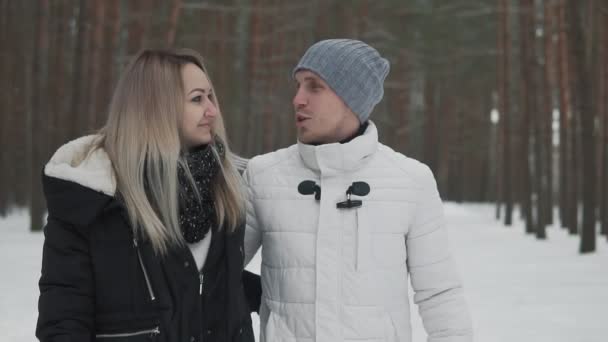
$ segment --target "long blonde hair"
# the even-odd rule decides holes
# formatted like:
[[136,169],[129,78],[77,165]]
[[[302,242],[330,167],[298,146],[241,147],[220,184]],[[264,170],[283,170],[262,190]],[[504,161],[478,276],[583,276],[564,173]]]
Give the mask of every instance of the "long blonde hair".
[[[134,230],[150,240],[157,254],[166,254],[170,246],[186,244],[178,224],[179,210],[177,165],[186,168],[186,174],[191,175],[183,158],[183,148],[180,137],[179,123],[184,112],[185,94],[181,70],[187,64],[193,63],[209,76],[200,55],[189,49],[174,50],[145,50],[137,54],[121,76],[112,98],[107,122],[101,130],[97,146],[105,149],[113,165],[117,182],[117,192],[126,207]],[[218,105],[218,114],[211,132],[224,145],[225,153],[221,157],[214,148],[214,155],[219,160],[220,170],[212,183],[218,226],[232,232],[244,220],[244,203],[239,175],[233,164],[221,112]],[[212,91],[214,104],[219,104]],[[188,180],[193,183],[190,175]]]

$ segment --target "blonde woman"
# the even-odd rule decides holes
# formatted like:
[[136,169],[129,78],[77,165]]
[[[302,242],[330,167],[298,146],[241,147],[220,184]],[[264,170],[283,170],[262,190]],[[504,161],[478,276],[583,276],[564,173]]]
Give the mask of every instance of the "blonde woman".
[[43,181],[48,210],[40,284],[39,313],[36,334],[41,341],[254,341],[250,314],[242,283],[243,259],[244,205],[239,175],[232,162],[217,99],[200,56],[191,50],[159,51],[148,50],[138,54],[124,72],[114,92],[106,125],[97,134],[76,139],[60,148],[45,167]]

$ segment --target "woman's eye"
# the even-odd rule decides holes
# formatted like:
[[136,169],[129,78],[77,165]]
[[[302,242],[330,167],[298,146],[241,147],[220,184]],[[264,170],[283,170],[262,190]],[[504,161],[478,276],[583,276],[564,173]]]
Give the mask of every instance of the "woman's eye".
[[202,96],[201,97],[200,95],[195,97],[191,100],[194,102],[198,102],[197,103],[202,101]]

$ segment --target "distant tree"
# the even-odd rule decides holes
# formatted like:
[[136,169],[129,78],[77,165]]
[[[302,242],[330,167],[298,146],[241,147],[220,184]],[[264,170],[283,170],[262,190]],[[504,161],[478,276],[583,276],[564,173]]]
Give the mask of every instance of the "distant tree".
[[34,116],[32,124],[33,136],[33,146],[31,158],[32,174],[31,172],[30,205],[30,230],[35,231],[41,230],[43,226],[43,217],[45,209],[43,199],[41,181],[40,177],[44,163],[49,153],[47,137],[49,133],[48,131],[46,106],[48,97],[47,92],[49,38],[48,34],[49,30],[49,0],[41,0],[36,11],[35,21],[36,29],[34,49],[33,54],[35,57],[32,61],[33,65],[32,74],[33,79],[32,84],[37,88],[32,93],[32,109]]
[[531,98],[535,95],[531,92],[532,86],[532,67],[534,62],[533,47],[531,44],[534,34],[533,0],[519,0],[520,44],[520,69],[521,73],[520,80],[521,84],[520,99],[520,109],[523,116],[522,125],[520,129],[522,134],[521,153],[521,158],[520,162],[523,187],[521,205],[525,220],[525,229],[526,233],[534,233],[535,227],[533,212],[532,171],[529,161],[530,151],[530,129],[531,117],[533,110],[531,103]]
[[583,223],[581,231],[580,253],[585,253],[595,251],[596,201],[595,188],[596,184],[595,141],[594,123],[595,117],[591,106],[592,100],[591,96],[592,92],[589,47],[591,34],[585,35],[583,26],[593,20],[594,14],[588,10],[591,2],[580,3],[580,1],[568,0],[569,30],[569,44],[573,60],[574,74],[575,104],[576,112],[580,119],[581,128],[580,135],[582,148],[583,194]]
[[510,18],[509,4],[510,0],[499,0],[499,36],[497,40],[499,45],[498,62],[498,84],[499,94],[498,98],[499,104],[499,111],[501,115],[502,139],[502,145],[503,149],[502,156],[503,159],[501,167],[502,171],[502,193],[505,206],[505,214],[504,223],[508,226],[512,225],[513,202],[511,150],[511,136],[510,127],[511,123],[510,92],[510,66],[511,42],[509,22]]

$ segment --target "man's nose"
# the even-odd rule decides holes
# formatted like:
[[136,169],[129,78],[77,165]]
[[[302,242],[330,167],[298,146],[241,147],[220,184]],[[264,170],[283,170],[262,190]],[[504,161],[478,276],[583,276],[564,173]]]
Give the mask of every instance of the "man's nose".
[[307,97],[305,93],[302,89],[298,89],[295,94],[292,102],[293,102],[294,107],[299,108],[306,105],[307,101]]

